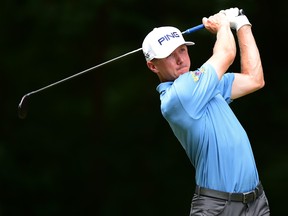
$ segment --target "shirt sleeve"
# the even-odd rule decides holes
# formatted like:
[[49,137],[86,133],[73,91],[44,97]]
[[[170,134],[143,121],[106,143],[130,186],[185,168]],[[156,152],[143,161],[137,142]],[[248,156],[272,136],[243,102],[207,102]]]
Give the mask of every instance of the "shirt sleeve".
[[219,83],[218,87],[217,87],[220,92],[220,93],[225,100],[228,104],[232,102],[233,100],[231,98],[232,85],[234,80],[234,73],[228,72],[226,73],[225,73]]
[[234,73],[225,74],[220,81],[215,71],[212,66],[208,64],[204,64],[202,67],[195,71],[191,71],[180,76],[174,81],[173,86],[182,105],[185,110],[192,118],[196,119],[201,117],[205,111],[205,109],[210,100],[217,95],[221,95],[228,103],[232,102],[230,100],[232,84],[234,79]]

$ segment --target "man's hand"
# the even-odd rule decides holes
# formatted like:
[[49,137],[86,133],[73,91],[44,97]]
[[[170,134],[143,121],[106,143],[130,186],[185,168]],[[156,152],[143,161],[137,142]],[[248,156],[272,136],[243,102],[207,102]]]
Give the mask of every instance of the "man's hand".
[[230,25],[230,23],[227,16],[223,13],[219,13],[213,15],[208,18],[204,17],[203,17],[202,21],[206,29],[212,33],[216,34],[219,30],[220,28],[224,27],[229,29]]
[[221,10],[220,13],[222,13],[226,15],[230,22],[230,26],[232,29],[236,29],[237,32],[241,27],[245,25],[250,25],[251,27],[251,24],[246,16],[247,15],[242,14],[241,10],[240,10],[236,7],[237,8],[232,8],[224,10]]

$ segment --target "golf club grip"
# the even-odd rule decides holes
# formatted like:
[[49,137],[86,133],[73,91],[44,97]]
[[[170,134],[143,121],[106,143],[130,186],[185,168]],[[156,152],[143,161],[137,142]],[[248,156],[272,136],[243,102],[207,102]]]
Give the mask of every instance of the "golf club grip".
[[[204,25],[202,24],[200,24],[196,26],[188,29],[181,33],[184,34],[189,34],[193,32],[197,31],[204,28]],[[239,15],[244,15],[245,14],[243,9],[240,9],[239,11]]]
[[205,25],[202,24],[198,25],[194,27],[188,29],[181,33],[184,34],[189,34],[193,32],[197,31],[204,28],[204,26]]

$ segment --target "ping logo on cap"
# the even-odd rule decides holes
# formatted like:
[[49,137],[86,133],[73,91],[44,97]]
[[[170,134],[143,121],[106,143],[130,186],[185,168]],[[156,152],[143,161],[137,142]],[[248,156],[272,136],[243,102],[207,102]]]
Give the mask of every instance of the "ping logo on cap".
[[164,26],[162,27],[154,28],[153,30],[149,32],[147,36],[144,39],[142,44],[142,48],[146,61],[149,61],[155,58],[157,59],[161,59],[165,58],[171,54],[175,49],[181,45],[185,44],[186,45],[192,45],[195,43],[187,41],[189,42],[185,41],[180,30],[174,27],[170,26]]
[[176,32],[171,32],[171,34],[167,34],[161,37],[157,40],[160,45],[162,45],[163,42],[171,40],[171,39],[180,37],[178,33]]

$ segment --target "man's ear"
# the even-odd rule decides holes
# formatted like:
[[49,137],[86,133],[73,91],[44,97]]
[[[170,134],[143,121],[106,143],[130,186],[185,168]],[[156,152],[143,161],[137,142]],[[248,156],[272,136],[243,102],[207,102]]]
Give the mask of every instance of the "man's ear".
[[146,64],[147,64],[147,66],[152,72],[157,73],[158,73],[158,71],[157,67],[152,61],[148,61]]

